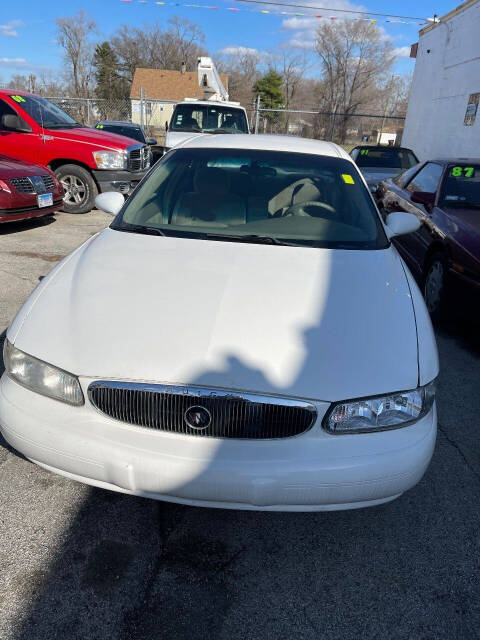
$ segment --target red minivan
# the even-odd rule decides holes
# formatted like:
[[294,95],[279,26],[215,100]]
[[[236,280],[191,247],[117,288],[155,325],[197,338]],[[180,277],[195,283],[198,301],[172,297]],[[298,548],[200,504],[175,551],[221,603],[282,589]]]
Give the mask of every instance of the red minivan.
[[49,215],[62,208],[63,188],[52,172],[43,167],[26,163],[0,154],[0,224],[2,223]]
[[0,93],[0,153],[51,169],[64,188],[63,210],[70,213],[84,213],[93,209],[95,196],[100,192],[113,190],[128,194],[149,169],[151,156],[148,146],[126,137],[100,130],[86,128],[45,98],[23,92],[15,92],[3,89]]

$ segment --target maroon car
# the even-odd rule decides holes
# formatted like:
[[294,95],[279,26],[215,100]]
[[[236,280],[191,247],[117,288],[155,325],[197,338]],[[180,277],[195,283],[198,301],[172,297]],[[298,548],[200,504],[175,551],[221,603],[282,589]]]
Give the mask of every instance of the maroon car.
[[433,316],[439,316],[445,308],[447,299],[452,294],[460,292],[464,303],[480,302],[480,159],[462,159],[433,160],[421,163],[393,178],[380,183],[375,195],[383,215],[396,211],[406,211],[417,216],[422,224],[418,231],[395,239],[394,243],[410,268],[421,284],[428,309]]
[[15,221],[52,214],[62,208],[63,196],[63,188],[50,170],[41,166],[28,164],[20,160],[5,156],[0,154],[0,223]]

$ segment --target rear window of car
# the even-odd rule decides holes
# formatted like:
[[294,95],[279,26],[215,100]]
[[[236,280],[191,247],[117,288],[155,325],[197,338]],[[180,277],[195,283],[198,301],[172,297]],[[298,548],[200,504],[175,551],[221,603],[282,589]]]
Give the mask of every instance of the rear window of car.
[[448,166],[445,176],[441,196],[441,201],[444,206],[450,206],[460,208],[476,208],[480,209],[480,165],[476,164],[456,164]]
[[131,138],[140,142],[145,142],[145,138],[140,128],[122,125],[108,124],[104,124],[100,123],[96,125],[96,129],[102,130],[120,135]]
[[418,163],[418,159],[409,149],[390,147],[380,148],[364,147],[360,147],[355,150],[354,158],[357,165],[362,168],[372,167],[385,168],[408,169]]
[[184,148],[170,152],[158,165],[131,198],[113,228],[129,228],[140,225],[160,229],[166,235],[180,235],[208,239],[213,233],[235,241],[244,241],[248,236],[305,246],[352,249],[380,249],[389,245],[374,204],[354,164],[350,161],[340,158],[298,153],[241,149]]

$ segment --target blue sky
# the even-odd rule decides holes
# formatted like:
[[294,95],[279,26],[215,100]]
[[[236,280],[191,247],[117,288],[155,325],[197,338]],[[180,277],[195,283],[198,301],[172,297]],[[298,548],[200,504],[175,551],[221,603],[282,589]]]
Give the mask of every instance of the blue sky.
[[[82,8],[98,23],[98,40],[106,39],[118,27],[124,23],[140,26],[157,18],[164,21],[176,14],[198,23],[206,34],[206,47],[211,54],[221,50],[233,50],[237,47],[246,47],[262,51],[271,51],[287,41],[306,47],[312,40],[315,27],[319,21],[313,14],[336,15],[326,12],[312,11],[312,18],[267,15],[246,11],[257,7],[230,0],[182,0],[183,2],[208,5],[212,3],[219,7],[219,11],[178,6],[157,5],[154,0],[123,2],[119,0],[71,0],[67,3],[54,2],[39,2],[35,0],[0,0],[2,7],[0,22],[0,83],[7,82],[12,74],[19,73],[23,74],[49,72],[56,75],[61,65],[60,51],[55,42],[55,19],[59,16],[70,15]],[[345,0],[292,0],[302,4],[332,8],[363,9],[370,11],[405,15],[431,17],[435,11],[442,15],[456,6],[455,2],[444,0],[392,0],[388,3],[376,0],[361,5]],[[408,58],[409,45],[418,40],[418,24],[405,25],[382,22],[382,18],[378,18],[378,24],[397,49],[398,55],[395,70],[397,74],[413,70],[413,61]],[[227,11],[231,6],[239,8],[238,12]]]

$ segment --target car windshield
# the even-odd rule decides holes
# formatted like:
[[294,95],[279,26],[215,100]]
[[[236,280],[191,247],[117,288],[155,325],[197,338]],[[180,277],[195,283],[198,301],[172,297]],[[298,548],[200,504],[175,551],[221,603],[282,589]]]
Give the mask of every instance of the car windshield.
[[382,148],[360,147],[357,151],[355,159],[357,166],[364,168],[372,167],[379,168],[408,169],[418,163],[418,160],[413,153],[408,149],[389,147]]
[[101,130],[109,132],[128,137],[140,142],[145,143],[145,137],[141,128],[140,127],[130,126],[122,124],[98,123],[95,128]]
[[76,121],[54,104],[44,98],[37,96],[14,95],[9,96],[18,103],[30,116],[39,125],[49,129],[60,128],[71,128],[83,126]]
[[339,158],[287,152],[207,148],[184,148],[169,152],[129,200],[112,225],[116,229],[133,232],[241,242],[263,242],[271,244],[288,244],[347,249],[378,249],[388,247],[388,242],[373,202],[352,162]]
[[215,106],[192,104],[180,104],[176,106],[173,114],[170,128],[174,131],[181,131],[211,133],[248,133],[248,128],[245,113],[242,109],[225,106]]
[[443,205],[464,208],[480,208],[480,165],[465,164],[449,165],[446,172],[442,192],[441,201]]

